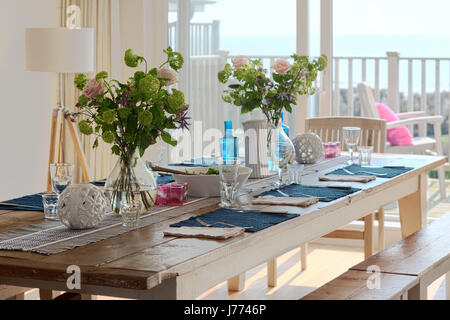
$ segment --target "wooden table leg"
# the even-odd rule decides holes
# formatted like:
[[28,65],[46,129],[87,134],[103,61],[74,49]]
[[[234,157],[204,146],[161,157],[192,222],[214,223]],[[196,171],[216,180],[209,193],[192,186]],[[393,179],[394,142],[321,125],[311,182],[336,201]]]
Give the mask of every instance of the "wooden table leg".
[[277,285],[277,258],[275,258],[267,262],[267,275],[268,287],[276,287]]
[[418,191],[400,200],[399,201],[399,207],[401,226],[403,239],[414,233],[418,231],[426,225],[427,213],[427,173],[419,175],[418,187]]
[[243,273],[239,275],[228,280],[228,290],[231,291],[240,291],[244,290],[245,286],[245,280],[246,278],[245,273]]
[[449,271],[446,275],[445,279],[446,283],[446,299],[449,300],[450,300],[450,273]]
[[39,292],[40,300],[52,300],[58,296],[59,296],[59,292],[50,290],[39,289]]

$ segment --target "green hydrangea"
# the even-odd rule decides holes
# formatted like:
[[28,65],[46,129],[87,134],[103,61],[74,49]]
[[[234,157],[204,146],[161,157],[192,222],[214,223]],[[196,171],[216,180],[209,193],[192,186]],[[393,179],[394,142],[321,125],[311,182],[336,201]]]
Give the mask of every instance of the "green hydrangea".
[[86,75],[84,74],[79,74],[75,77],[74,82],[75,86],[80,90],[84,90],[83,89],[87,83],[88,79]]
[[156,77],[149,75],[147,75],[139,81],[138,90],[139,93],[143,96],[143,100],[149,100],[153,94],[154,94],[159,90],[160,86],[160,82]]
[[102,137],[103,141],[109,144],[113,143],[115,140],[115,138],[114,133],[113,133],[109,131],[105,131],[104,133],[103,131]]
[[91,135],[93,133],[93,129],[91,125],[90,125],[88,121],[84,120],[83,120],[78,123],[79,128],[79,131],[83,134],[87,135]]
[[218,78],[219,82],[223,83],[223,84],[227,83],[227,82],[232,75],[232,69],[230,64],[226,64],[223,70],[218,73]]
[[104,112],[103,112],[102,116],[104,121],[109,124],[113,123],[115,119],[116,115],[116,111],[114,110],[108,110]]
[[128,49],[127,51],[126,49],[124,60],[127,66],[130,67],[134,68],[138,66],[140,59],[140,57],[134,54],[132,50],[133,49]]
[[321,71],[325,70],[328,64],[328,58],[327,56],[323,54],[324,55],[320,55],[322,56],[318,58],[318,62],[319,68],[318,66],[319,71]]
[[100,80],[108,78],[108,73],[106,71],[103,71],[99,72],[96,76],[96,81],[100,81]]
[[172,96],[171,94],[168,98],[168,112],[173,114],[177,113],[180,109],[186,106],[184,93],[182,91],[175,89],[172,90]]
[[138,115],[138,120],[143,126],[147,126],[147,125],[151,124],[151,123],[153,119],[153,114],[148,110],[143,110],[145,111],[141,111]]
[[184,58],[181,53],[173,51],[174,50],[170,47],[168,47],[167,50],[164,50],[168,57],[168,62],[171,68],[175,70],[176,71],[180,70],[183,67],[184,63]]
[[84,94],[83,94],[79,96],[78,101],[78,107],[83,107],[87,106],[89,102],[89,98]]

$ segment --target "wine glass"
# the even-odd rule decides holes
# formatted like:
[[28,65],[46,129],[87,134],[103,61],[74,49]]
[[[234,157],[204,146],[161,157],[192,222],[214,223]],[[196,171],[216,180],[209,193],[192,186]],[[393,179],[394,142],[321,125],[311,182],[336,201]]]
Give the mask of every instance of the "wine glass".
[[350,159],[348,163],[349,165],[353,165],[354,163],[353,159],[354,149],[359,142],[361,134],[361,128],[357,127],[344,127],[343,130],[343,136],[344,140],[348,147],[350,155]]
[[220,181],[222,188],[223,192],[221,192],[221,202],[220,206],[229,208],[233,206],[234,202],[234,191],[236,187],[240,169],[240,158],[218,158],[218,165],[220,177]]
[[50,164],[51,182],[52,180],[53,191],[59,196],[71,183],[73,178],[74,166],[73,164],[60,163]]

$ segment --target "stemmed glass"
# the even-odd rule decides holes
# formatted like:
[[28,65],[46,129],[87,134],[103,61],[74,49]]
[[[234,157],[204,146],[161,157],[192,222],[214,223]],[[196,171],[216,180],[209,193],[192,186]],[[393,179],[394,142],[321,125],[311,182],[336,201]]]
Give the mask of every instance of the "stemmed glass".
[[350,155],[350,159],[348,163],[349,165],[353,165],[354,163],[353,159],[354,149],[357,145],[359,142],[361,134],[361,128],[357,127],[344,127],[343,130],[343,136],[344,140],[348,147]]
[[52,180],[53,191],[59,196],[71,183],[73,178],[74,166],[73,164],[60,163],[50,164],[51,182]]
[[223,192],[221,195],[221,202],[220,206],[229,208],[233,206],[234,202],[234,191],[236,187],[240,169],[240,158],[218,158],[218,165],[220,176],[220,181],[222,188]]

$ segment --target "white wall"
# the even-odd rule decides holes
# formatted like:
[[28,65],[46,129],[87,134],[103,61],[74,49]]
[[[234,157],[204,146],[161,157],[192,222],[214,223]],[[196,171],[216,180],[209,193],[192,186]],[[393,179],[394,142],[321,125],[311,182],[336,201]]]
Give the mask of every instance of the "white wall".
[[25,58],[24,31],[26,27],[58,27],[60,0],[0,0],[0,200],[5,200],[15,197],[44,191],[47,174],[50,129],[51,111],[57,104],[57,74],[26,72],[24,64]]

